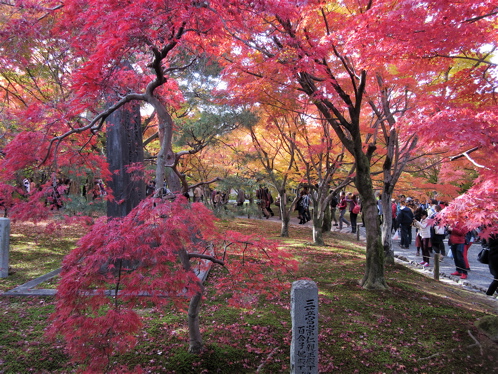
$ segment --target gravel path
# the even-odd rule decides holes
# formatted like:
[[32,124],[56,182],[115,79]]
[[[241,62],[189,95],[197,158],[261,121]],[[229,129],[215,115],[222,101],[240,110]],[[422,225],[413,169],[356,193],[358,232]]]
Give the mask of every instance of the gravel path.
[[[477,255],[481,249],[481,244],[473,244],[468,251],[468,258],[470,266],[467,279],[461,281],[460,277],[450,275],[456,270],[454,261],[451,257],[446,257],[440,262],[439,277],[440,281],[454,284],[468,290],[484,294],[493,279],[488,266],[477,261]],[[417,271],[427,276],[434,277],[434,259],[432,256],[429,267],[424,267],[418,264],[422,261],[422,256],[416,256],[416,248],[413,240],[409,249],[404,249],[399,246],[399,240],[393,240],[393,246],[396,261]],[[365,241],[365,228],[360,225],[360,230],[359,241]],[[291,225],[301,226],[297,218],[291,217]],[[350,233],[352,229],[346,227],[341,230],[342,233]],[[446,255],[450,250],[446,240],[445,240]],[[269,219],[276,222],[280,219],[276,216]],[[313,222],[309,221],[304,226],[311,227]],[[334,226],[331,231],[339,232],[338,227]],[[496,292],[494,296],[489,298],[498,301]],[[357,238],[357,234],[351,234],[352,238]],[[412,237],[415,238],[415,230]]]

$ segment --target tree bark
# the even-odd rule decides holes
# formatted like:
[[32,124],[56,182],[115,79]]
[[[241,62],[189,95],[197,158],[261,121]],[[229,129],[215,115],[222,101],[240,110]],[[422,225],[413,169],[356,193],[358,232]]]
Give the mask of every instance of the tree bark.
[[188,315],[189,341],[189,352],[191,353],[198,354],[202,351],[203,345],[202,337],[200,331],[199,313],[202,297],[202,292],[197,292],[191,299],[189,304]]
[[289,229],[290,217],[294,204],[295,203],[291,204],[291,207],[287,208],[286,204],[287,200],[287,195],[285,192],[279,191],[280,203],[279,210],[280,208],[281,222],[281,231],[280,236],[283,237],[289,237]]
[[327,232],[331,231],[332,227],[331,216],[330,202],[325,208],[324,212],[322,228],[322,232]]
[[148,102],[153,106],[156,111],[158,116],[159,136],[161,148],[157,155],[156,174],[156,190],[155,197],[159,196],[165,180],[165,171],[166,167],[173,167],[176,161],[175,155],[172,149],[173,121],[165,106],[156,98],[153,96],[148,97]]
[[126,169],[130,165],[134,163],[143,163],[144,159],[141,125],[140,108],[138,103],[135,102],[126,104],[115,111],[108,118],[106,146],[107,158],[112,178],[108,184],[112,192],[114,199],[107,202],[107,217],[124,217],[135,207],[136,207],[145,196],[145,184],[143,178],[137,178],[129,173]]
[[[202,281],[198,281],[199,290],[191,299],[189,304],[188,315],[189,341],[189,352],[197,354],[201,352],[203,345],[202,337],[200,331],[199,312],[202,298],[203,288]],[[178,253],[179,258],[185,271],[187,272],[191,271],[191,266],[190,259],[186,250],[182,248]]]
[[313,224],[312,230],[313,238],[313,243],[316,245],[324,245],[323,234],[322,230],[324,211],[322,208],[322,203],[323,197],[319,196],[319,199],[316,201],[314,201],[315,206],[313,210],[313,218],[312,216]]
[[367,156],[362,152],[355,157],[357,164],[357,172],[355,184],[360,194],[365,224],[367,245],[366,252],[366,267],[364,276],[360,283],[363,288],[383,290],[388,289],[384,275],[384,250],[381,239],[381,232],[378,217],[378,213],[377,202],[374,195],[374,191],[372,181],[370,175],[370,162]]
[[384,250],[385,262],[387,264],[394,264],[394,252],[392,244],[392,220],[391,197],[392,195],[384,191],[382,194],[381,200],[383,212],[383,223],[381,228],[382,230],[382,242]]

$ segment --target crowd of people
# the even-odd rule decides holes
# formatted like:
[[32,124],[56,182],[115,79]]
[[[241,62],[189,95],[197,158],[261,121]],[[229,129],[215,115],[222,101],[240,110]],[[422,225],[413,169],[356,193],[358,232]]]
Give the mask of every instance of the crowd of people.
[[[478,230],[467,230],[464,222],[456,222],[450,225],[442,225],[440,219],[440,212],[445,208],[446,203],[432,200],[424,204],[414,199],[408,198],[402,195],[397,202],[394,198],[392,202],[393,216],[393,230],[400,234],[400,248],[409,249],[413,241],[416,251],[416,256],[423,256],[420,265],[426,267],[430,266],[430,258],[434,252],[441,262],[447,254],[453,258],[455,270],[451,275],[460,277],[460,279],[467,279],[470,269],[468,257],[469,248],[475,243],[479,243],[489,251],[488,259],[489,269],[493,279],[487,290],[487,295],[492,295],[498,290],[498,236],[494,235],[486,239],[480,239]],[[449,252],[446,252],[445,239],[448,239]],[[413,226],[415,230],[415,241],[412,237]]]
[[[441,262],[448,255],[453,258],[455,270],[451,275],[457,276],[463,279],[467,279],[470,268],[468,257],[469,248],[476,242],[480,242],[489,249],[489,269],[494,278],[488,290],[489,295],[494,294],[498,288],[498,236],[493,236],[485,240],[480,240],[478,230],[466,230],[463,221],[450,225],[442,225],[439,219],[441,211],[445,208],[446,203],[435,200],[431,200],[424,203],[412,198],[401,195],[396,199],[392,199],[391,203],[392,215],[392,230],[395,239],[399,238],[399,244],[402,249],[409,249],[412,244],[416,250],[416,256],[422,256],[420,264],[425,267],[430,266],[431,257],[435,253]],[[338,194],[334,192],[330,203],[331,222],[341,230],[345,226],[351,229],[350,233],[356,233],[358,229],[358,216],[361,210],[359,195],[343,191]],[[214,208],[226,207],[229,197],[227,192],[196,186],[192,191],[192,201],[197,202],[205,202],[207,196]],[[65,181],[58,179],[56,184],[47,189],[44,194],[48,206],[57,210],[63,206],[63,195],[69,193],[70,181]],[[311,220],[310,208],[312,208],[312,201],[309,188],[304,187],[298,194],[295,207],[298,213],[299,224],[304,224]],[[267,219],[275,215],[272,209],[272,204],[279,206],[279,200],[275,201],[268,187],[260,186],[256,193],[257,203],[263,216]],[[107,194],[102,180],[95,179],[92,188],[83,187],[83,196],[90,195],[93,200],[101,198]],[[25,195],[30,195],[40,190],[32,179],[24,178],[22,185]],[[241,189],[237,191],[236,206],[242,206],[248,195]],[[150,181],[146,187],[146,195],[151,196],[156,190],[155,181]],[[378,204],[379,222],[383,222],[383,216],[381,200],[378,195]],[[448,239],[449,251],[445,247],[445,239]],[[169,192],[165,184],[165,193]]]

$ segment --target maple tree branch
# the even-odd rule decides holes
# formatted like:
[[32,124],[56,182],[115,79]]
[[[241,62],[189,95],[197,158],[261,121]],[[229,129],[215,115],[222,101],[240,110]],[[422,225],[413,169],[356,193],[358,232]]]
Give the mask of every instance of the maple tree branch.
[[450,157],[450,161],[453,161],[460,158],[465,157],[464,154],[464,153],[469,154],[479,149],[479,147],[474,147],[458,155]]
[[469,156],[469,153],[471,153],[479,149],[479,147],[475,147],[471,149],[462,153],[459,155],[452,157],[450,157],[450,161],[453,161],[462,157],[466,157],[472,164],[479,168],[482,168],[490,170],[488,167],[479,164]]
[[250,43],[252,42],[244,39],[243,39],[236,34],[236,32],[231,30],[223,16],[213,8],[206,5],[205,8],[209,10],[215,14],[219,17],[224,27],[228,34],[236,40],[242,43],[248,47],[252,49],[254,49],[258,51],[267,57],[270,58],[274,57],[274,54],[271,53],[258,46],[258,44],[256,43]]
[[479,16],[474,17],[463,21],[463,22],[472,23],[473,23],[488,17],[491,17],[498,14],[498,10],[495,10],[491,12],[490,13]]
[[143,147],[147,146],[150,143],[154,140],[159,138],[159,132],[155,132],[155,133],[145,140],[143,142]]
[[[26,101],[19,95],[8,88],[0,84],[0,88],[4,90],[7,95],[7,99],[9,95],[14,96],[14,97],[26,106],[27,106]],[[6,78],[4,74],[1,74],[3,78]],[[9,87],[11,85],[10,81],[9,83]]]
[[63,134],[52,139],[51,139],[46,155],[39,165],[43,165],[48,158],[55,143],[55,147],[54,151],[56,152],[59,146],[64,139],[69,136],[73,134],[80,133],[90,130],[94,134],[101,129],[107,117],[108,117],[114,112],[122,106],[129,102],[134,100],[138,100],[147,101],[147,99],[144,95],[133,93],[127,95],[106,110],[98,114],[88,125],[70,130]]
[[189,185],[189,189],[194,189],[199,186],[204,185],[208,185],[216,182],[219,181],[223,180],[223,179],[219,177],[216,177],[209,181],[201,182],[194,184],[190,186]]
[[483,58],[478,58],[466,56],[455,56],[438,54],[434,54],[434,55],[423,58],[432,58],[439,57],[453,59],[462,59],[467,60],[474,61],[478,63],[487,64],[493,66],[498,66],[498,64],[491,61],[488,61]]
[[218,264],[222,266],[225,266],[225,263],[221,260],[215,258],[215,257],[208,255],[196,253],[188,253],[187,255],[189,259],[194,258],[198,258],[211,261],[212,262]]
[[56,10],[61,9],[64,5],[65,4],[61,4],[56,6],[55,7],[46,9],[47,13],[37,19],[37,21],[40,21],[47,17],[50,13]]
[[326,30],[327,35],[330,35],[330,30],[327,18],[324,10],[323,8],[323,6],[320,10],[325,24]]

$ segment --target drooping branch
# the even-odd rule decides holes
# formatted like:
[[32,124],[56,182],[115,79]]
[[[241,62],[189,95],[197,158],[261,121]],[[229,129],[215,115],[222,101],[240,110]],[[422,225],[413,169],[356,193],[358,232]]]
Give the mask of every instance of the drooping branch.
[[223,261],[216,258],[212,256],[203,254],[195,253],[188,253],[187,255],[189,259],[194,258],[198,258],[211,261],[212,262],[218,264],[222,266],[225,266],[225,264]]
[[498,10],[495,8],[496,9],[491,12],[480,16],[478,16],[468,19],[464,20],[463,22],[469,23],[473,23],[486,18],[491,17],[492,17],[498,14]]
[[127,103],[135,100],[148,101],[145,95],[134,93],[126,95],[117,102],[104,111],[98,114],[88,125],[78,128],[74,128],[59,136],[52,138],[49,144],[49,147],[45,156],[40,165],[44,164],[50,155],[52,148],[55,144],[54,152],[56,152],[60,144],[64,139],[73,134],[81,133],[86,131],[90,131],[94,134],[101,129],[106,119],[113,113],[118,109]]
[[482,168],[490,170],[488,167],[479,164],[469,156],[469,152],[470,154],[480,148],[479,147],[475,147],[471,149],[462,153],[461,154],[456,156],[450,157],[450,161],[453,161],[462,157],[466,157],[472,164],[479,168]]
[[208,185],[222,180],[222,178],[218,177],[216,177],[209,181],[201,182],[191,185],[187,188],[192,189],[194,189],[199,186],[206,185]]

